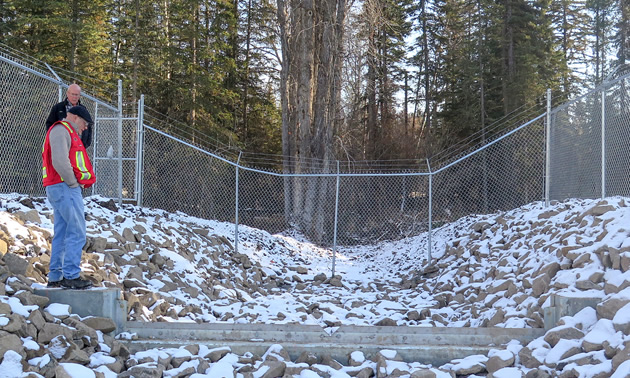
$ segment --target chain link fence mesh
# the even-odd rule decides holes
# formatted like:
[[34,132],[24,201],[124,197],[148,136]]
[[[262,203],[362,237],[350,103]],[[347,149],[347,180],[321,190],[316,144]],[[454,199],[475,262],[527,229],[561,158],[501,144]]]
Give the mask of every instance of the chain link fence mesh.
[[235,178],[235,167],[233,163],[229,163],[189,144],[184,143],[156,129],[146,126],[144,135],[143,205],[162,209],[173,212],[180,211],[190,215],[208,219],[231,222],[235,221],[235,198],[236,193]]
[[[495,124],[490,134],[477,136],[483,142],[480,149],[455,149],[436,155],[433,161],[361,162],[332,162],[310,161],[305,164],[281,157],[250,154],[239,151],[230,140],[219,142],[148,108],[124,111],[143,115],[140,139],[137,118],[122,118],[116,107],[90,96],[82,96],[82,101],[96,120],[93,145],[88,151],[96,168],[98,179],[91,192],[110,198],[142,199],[142,205],[219,221],[236,222],[275,233],[292,228],[299,229],[314,242],[326,246],[335,243],[345,245],[366,244],[409,237],[467,215],[509,210],[545,198],[545,175],[549,177],[549,199],[586,198],[617,195],[630,196],[630,79],[622,77],[608,83],[607,88],[596,90],[551,111],[549,162],[545,161],[545,114],[535,116],[536,109],[529,109],[527,124],[515,115],[503,131]],[[0,145],[0,193],[16,192],[37,196],[45,196],[41,183],[41,147],[44,136],[44,120],[67,86],[52,78],[39,66],[22,63],[0,48],[0,100],[4,104],[0,117],[4,127]],[[141,178],[142,186],[138,188],[136,178]],[[283,170],[301,174],[282,174]]]
[[569,198],[598,198],[604,196],[630,196],[630,78],[621,78],[606,86],[559,107],[553,111],[550,136],[550,192],[549,196],[551,200],[563,200]]
[[444,167],[434,173],[433,180],[433,221],[439,224],[450,222],[470,214],[484,214],[513,209],[532,202],[541,200],[544,193],[544,158],[545,154],[544,119],[541,115],[533,121],[504,138],[497,140],[485,148]]
[[[0,161],[0,192],[5,193],[15,192],[37,196],[45,196],[41,174],[41,153],[46,131],[45,122],[53,105],[64,99],[68,83],[49,77],[51,73],[43,63],[25,57],[15,58],[15,51],[0,44],[0,99],[3,105],[0,120],[4,126],[0,146],[3,157]],[[119,130],[118,125],[119,111],[114,107],[90,95],[84,88],[80,102],[88,109],[94,120],[93,141],[87,151],[95,167],[97,181],[93,187],[83,192],[85,196],[98,194],[111,198],[119,198],[118,178],[119,162],[118,156],[119,144],[118,138]],[[136,139],[137,120],[124,120],[122,129],[123,175],[122,199],[135,199],[136,153]]]
[[45,135],[45,121],[52,106],[58,102],[58,85],[39,76],[5,63],[0,63],[0,101],[3,105],[0,114],[0,121],[2,125],[2,138],[0,138],[0,153],[3,158],[0,161],[0,191],[4,193],[16,192],[39,196],[46,195],[42,186],[41,158],[42,146]]

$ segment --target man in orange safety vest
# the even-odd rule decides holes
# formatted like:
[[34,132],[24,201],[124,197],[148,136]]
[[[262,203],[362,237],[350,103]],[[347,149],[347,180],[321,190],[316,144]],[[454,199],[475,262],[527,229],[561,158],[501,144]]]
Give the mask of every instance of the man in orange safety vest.
[[43,165],[42,169],[43,177],[43,184],[46,190],[48,200],[53,208],[54,222],[54,229],[48,279],[48,286],[53,288],[60,287],[74,289],[85,289],[92,286],[92,282],[80,277],[80,266],[83,247],[86,241],[86,228],[83,199],[81,189],[89,187],[97,180],[85,148],[81,139],[81,135],[88,127],[92,123],[92,119],[87,109],[82,106],[74,106],[68,110],[65,118],[61,121],[57,121],[49,128],[45,138],[42,155]]

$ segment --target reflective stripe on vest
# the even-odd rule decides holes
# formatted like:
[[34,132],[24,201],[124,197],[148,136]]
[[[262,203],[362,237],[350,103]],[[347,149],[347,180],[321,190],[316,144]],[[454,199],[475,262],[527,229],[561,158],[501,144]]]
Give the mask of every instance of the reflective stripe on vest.
[[82,151],[76,151],[76,163],[78,168],[81,173],[81,178],[80,176],[79,180],[89,180],[92,176],[90,172],[88,170],[85,163],[85,159],[84,155]]

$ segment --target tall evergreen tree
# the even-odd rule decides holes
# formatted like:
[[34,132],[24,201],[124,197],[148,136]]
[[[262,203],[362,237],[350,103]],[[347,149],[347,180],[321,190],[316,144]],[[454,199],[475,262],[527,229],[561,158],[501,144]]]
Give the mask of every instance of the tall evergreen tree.
[[411,25],[407,22],[408,9],[409,5],[407,1],[381,0],[368,0],[363,3],[362,20],[363,37],[367,39],[366,75],[367,123],[366,148],[366,159],[389,159],[397,156],[391,148],[396,130],[395,109],[396,102],[394,95],[399,88],[398,79],[402,78],[403,66],[405,59],[403,46],[405,38],[410,32]]
[[614,6],[615,0],[586,0],[586,6],[592,16],[590,25],[592,32],[589,36],[591,41],[591,53],[589,61],[592,71],[590,77],[590,81],[595,84],[600,84],[612,67],[608,58],[613,52],[613,46],[612,41],[614,33],[613,28],[615,23],[614,18],[616,14]]
[[555,31],[555,43],[561,54],[561,58],[565,63],[566,67],[559,72],[561,76],[562,86],[562,92],[567,97],[576,90],[584,78],[583,66],[587,63],[586,53],[588,44],[587,42],[585,26],[589,23],[589,18],[586,12],[585,1],[553,0],[551,3],[551,13],[553,30]]
[[620,0],[618,2],[619,17],[616,29],[617,33],[615,39],[617,50],[616,56],[619,65],[623,65],[630,62],[630,1]]

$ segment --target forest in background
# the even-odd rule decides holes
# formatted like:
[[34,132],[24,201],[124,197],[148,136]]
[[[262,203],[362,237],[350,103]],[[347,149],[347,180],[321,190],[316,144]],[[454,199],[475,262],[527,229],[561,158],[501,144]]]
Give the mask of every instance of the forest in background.
[[485,137],[491,125],[525,109],[543,107],[546,88],[550,88],[557,104],[602,81],[616,67],[627,62],[630,52],[628,38],[630,1],[614,0],[563,1],[483,0],[136,0],[0,0],[0,42],[54,66],[77,73],[78,83],[85,77],[98,79],[97,89],[108,98],[115,98],[115,82],[122,78],[127,103],[133,103],[144,93],[147,106],[204,133],[217,135],[251,153],[285,155],[286,171],[299,172],[315,161],[320,169],[330,169],[330,161],[421,161],[473,135]]

